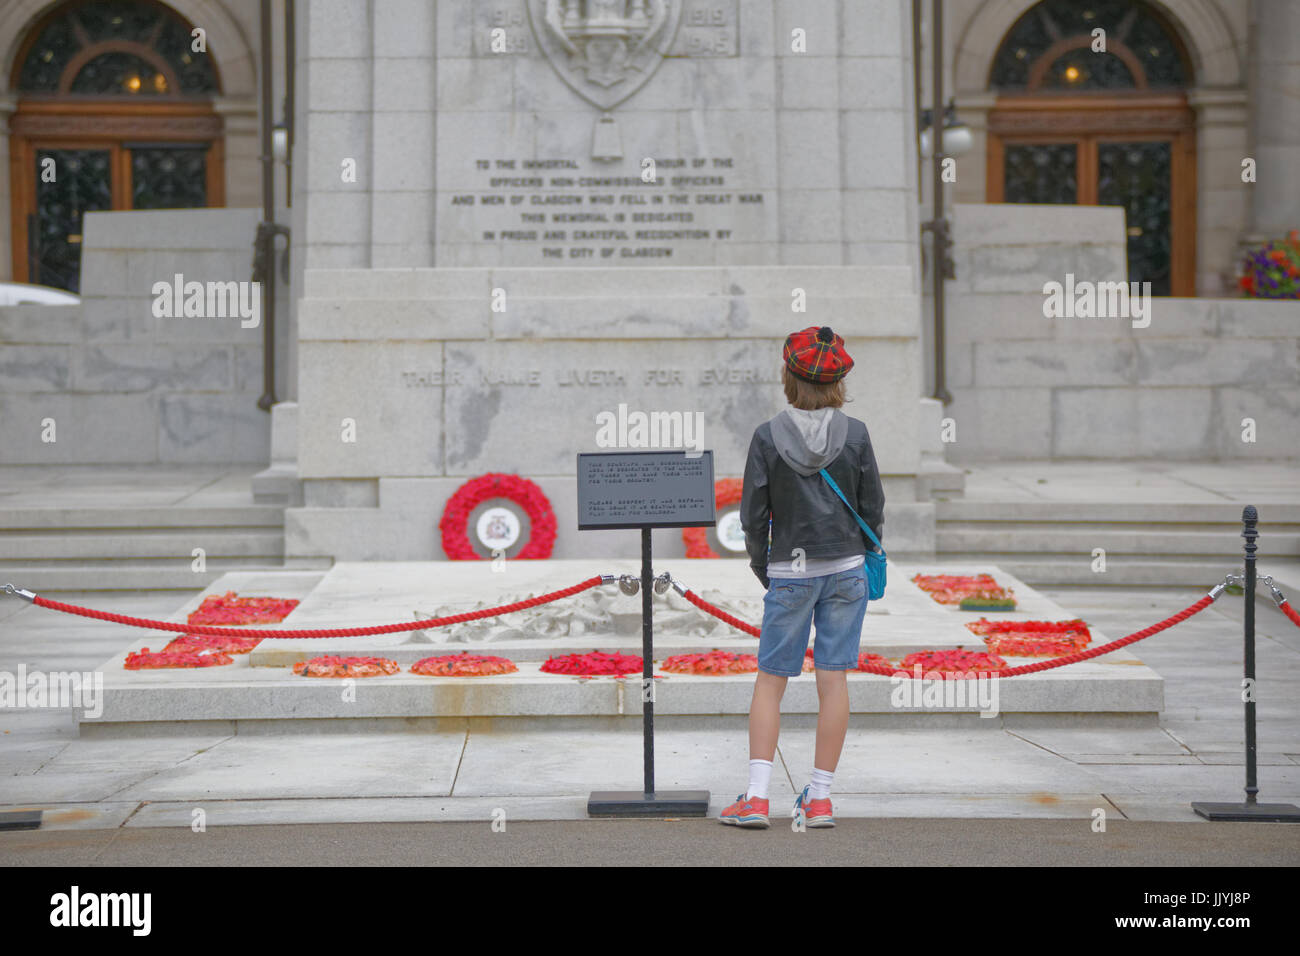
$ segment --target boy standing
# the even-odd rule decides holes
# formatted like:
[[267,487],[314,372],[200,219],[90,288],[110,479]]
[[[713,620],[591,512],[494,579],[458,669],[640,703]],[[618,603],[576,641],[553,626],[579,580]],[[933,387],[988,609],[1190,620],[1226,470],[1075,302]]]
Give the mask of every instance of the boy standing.
[[783,351],[783,384],[790,407],[756,429],[750,445],[743,481],[741,521],[753,570],[767,590],[749,723],[750,779],[747,791],[721,813],[723,824],[768,828],[768,788],[779,732],[781,700],[788,678],[800,675],[811,628],[815,622],[814,664],[819,702],[814,767],[810,781],[794,804],[804,812],[808,827],[834,827],[829,790],[846,735],[849,713],[846,671],[856,668],[868,593],[863,553],[874,546],[819,472],[824,468],[879,539],[882,531],[884,494],[866,426],[839,410],[845,401],[843,378],[854,365],[841,337],[827,327],[810,327],[787,337]]

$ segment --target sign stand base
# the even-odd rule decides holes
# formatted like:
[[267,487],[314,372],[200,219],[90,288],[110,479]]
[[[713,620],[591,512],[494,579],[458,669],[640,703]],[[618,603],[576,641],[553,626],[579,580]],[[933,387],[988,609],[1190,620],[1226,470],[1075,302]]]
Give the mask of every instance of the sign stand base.
[[42,822],[42,810],[34,811],[8,811],[0,812],[0,831],[9,830],[29,830],[40,829]]
[[627,817],[705,817],[708,813],[710,794],[708,790],[683,790],[679,791],[659,791],[650,795],[639,791],[593,791],[588,798],[587,813],[591,816]]
[[1196,814],[1210,821],[1235,822],[1281,822],[1300,823],[1300,807],[1290,804],[1207,802],[1198,801],[1190,804]]

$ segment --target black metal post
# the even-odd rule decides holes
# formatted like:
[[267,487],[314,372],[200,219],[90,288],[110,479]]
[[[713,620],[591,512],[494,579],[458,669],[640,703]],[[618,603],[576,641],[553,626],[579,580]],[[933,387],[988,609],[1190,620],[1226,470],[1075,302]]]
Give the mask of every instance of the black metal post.
[[296,24],[295,19],[295,0],[285,0],[284,28],[285,32],[285,88],[283,122],[286,129],[287,152],[285,161],[286,197],[286,205],[292,207],[292,161],[294,141],[295,119]]
[[1198,815],[1213,821],[1259,822],[1300,822],[1300,808],[1290,804],[1261,804],[1257,802],[1257,742],[1256,731],[1255,616],[1256,562],[1258,513],[1254,505],[1243,508],[1241,534],[1244,539],[1243,614],[1244,657],[1243,676],[1245,739],[1246,798],[1243,804],[1194,802],[1190,805]]
[[1258,514],[1256,507],[1247,505],[1243,510],[1244,568],[1244,661],[1243,684],[1246,756],[1246,803],[1255,805],[1258,792],[1255,687],[1255,607],[1257,531]]
[[652,653],[653,643],[653,613],[652,609],[653,583],[651,547],[651,529],[644,526],[641,530],[641,546],[642,560],[641,583],[643,624],[642,631],[643,680],[642,689],[644,769],[644,793],[649,800],[655,793],[653,736],[654,724],[653,669]]
[[931,21],[932,71],[932,109],[931,113],[933,214],[932,221],[932,272],[934,315],[935,380],[933,397],[946,405],[953,400],[946,386],[946,309],[944,284],[948,271],[949,230],[945,217],[943,166],[945,156],[943,150],[943,136],[946,119],[943,104],[943,17],[942,0],[933,0]]
[[922,0],[912,0],[912,42],[914,114],[918,200],[919,204],[923,195],[922,187],[923,163],[920,146],[921,121],[923,90],[921,79],[922,75],[922,43],[921,38]]
[[263,297],[263,394],[258,398],[257,407],[268,412],[277,401],[275,391],[275,297],[276,271],[274,265],[275,238],[276,234],[274,196],[274,161],[272,143],[273,114],[272,109],[273,76],[272,69],[272,13],[270,0],[260,0],[261,146],[263,217],[258,230],[260,269],[255,267],[254,281],[261,280]]

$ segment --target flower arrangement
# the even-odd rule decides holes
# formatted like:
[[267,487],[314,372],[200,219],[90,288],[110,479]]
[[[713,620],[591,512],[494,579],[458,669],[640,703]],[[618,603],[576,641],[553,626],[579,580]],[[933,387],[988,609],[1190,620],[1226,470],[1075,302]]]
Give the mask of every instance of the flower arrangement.
[[[721,557],[708,545],[707,529],[702,527],[682,529],[682,536],[686,549],[686,557],[700,559]],[[742,497],[743,481],[739,478],[724,478],[715,482],[715,508],[720,509],[726,506],[739,503]]]
[[326,655],[293,664],[293,674],[301,676],[324,678],[352,678],[371,677],[398,673],[400,669],[394,660],[375,657],[342,657]]
[[967,679],[977,677],[979,672],[997,671],[1006,668],[1006,661],[994,654],[961,650],[935,650],[910,653],[904,657],[900,664],[900,669],[909,671],[918,667],[925,674],[935,673],[945,679]]
[[672,656],[663,661],[661,669],[668,672],[711,676],[720,676],[733,674],[752,673],[757,671],[757,657],[753,654],[727,652],[716,649],[706,653],[685,654]]
[[871,665],[887,667],[893,667],[894,665],[892,661],[881,655],[864,652],[860,654],[858,661],[858,670],[863,670],[866,665]]
[[969,599],[976,599],[973,603],[988,602],[998,607],[1009,606],[1014,609],[1015,604],[1012,589],[1000,587],[990,574],[968,575],[927,575],[917,574],[910,580],[929,594],[938,603],[948,605],[959,605]]
[[279,623],[300,603],[295,599],[284,599],[269,597],[238,597],[234,591],[228,591],[223,596],[209,595],[187,619],[189,624],[214,625],[237,625],[249,623]]
[[1086,638],[1081,641],[1076,637],[1036,638],[1006,635],[984,637],[985,643],[990,653],[1018,657],[1055,657],[1073,653],[1083,648],[1089,642]]
[[182,634],[167,644],[163,651],[188,651],[199,653],[206,651],[217,651],[231,655],[247,654],[261,642],[262,638],[252,637],[212,636],[193,634]]
[[516,557],[520,559],[542,559],[550,557],[556,536],[557,522],[548,498],[535,483],[517,475],[490,473],[466,482],[449,498],[439,525],[444,552],[450,560],[485,560],[474,551],[467,534],[468,519],[474,508],[484,501],[494,498],[507,498],[519,506],[527,515],[530,522],[529,540]]
[[596,651],[583,654],[572,654],[550,657],[540,668],[541,672],[573,676],[610,676],[621,677],[629,674],[643,671],[644,663],[642,657],[615,653],[611,654]]
[[1291,230],[1285,239],[1269,241],[1259,248],[1248,251],[1241,265],[1242,273],[1238,280],[1240,289],[1246,297],[1281,299],[1300,299],[1300,231]]
[[425,658],[415,663],[411,668],[412,673],[428,676],[451,677],[486,676],[517,672],[518,668],[513,662],[506,658],[496,656],[471,654],[467,652],[455,654]]
[[227,654],[219,651],[202,653],[188,650],[166,650],[153,652],[145,646],[141,651],[130,653],[126,656],[124,667],[129,670],[179,668],[196,668],[231,664],[234,659]]
[[1089,628],[1083,620],[1077,619],[1056,622],[1040,621],[990,621],[982,619],[966,625],[973,633],[982,636],[990,653],[1018,657],[1060,656],[1072,653],[1087,646],[1091,640]]
[[991,590],[982,590],[967,594],[960,599],[958,606],[960,610],[976,611],[1003,610],[1015,610],[1017,603],[1011,589],[998,588]]

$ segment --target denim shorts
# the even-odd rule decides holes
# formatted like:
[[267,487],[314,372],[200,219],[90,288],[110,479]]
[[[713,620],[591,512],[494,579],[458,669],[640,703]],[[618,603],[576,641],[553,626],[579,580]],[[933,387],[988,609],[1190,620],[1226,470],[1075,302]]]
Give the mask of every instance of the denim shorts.
[[868,601],[866,571],[864,565],[840,573],[804,579],[772,578],[765,599],[757,665],[761,671],[777,676],[792,677],[801,675],[811,627],[815,622],[814,667],[823,670],[847,670],[857,668],[862,627]]

